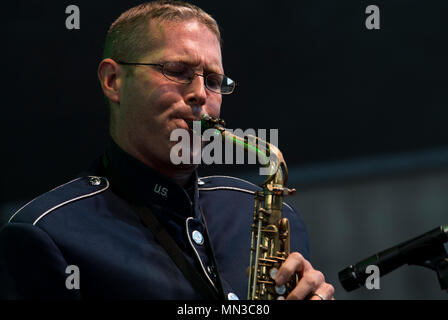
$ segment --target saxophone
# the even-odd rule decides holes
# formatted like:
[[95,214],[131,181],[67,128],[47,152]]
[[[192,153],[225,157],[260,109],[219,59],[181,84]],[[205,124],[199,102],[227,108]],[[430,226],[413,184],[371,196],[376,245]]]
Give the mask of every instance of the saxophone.
[[253,152],[264,159],[263,163],[267,163],[269,173],[265,181],[260,185],[263,190],[255,192],[255,200],[251,230],[250,260],[247,271],[248,277],[248,285],[247,300],[283,300],[296,285],[297,277],[282,286],[276,286],[274,279],[281,265],[286,259],[290,252],[290,233],[289,222],[287,218],[282,218],[282,211],[283,197],[294,194],[296,190],[285,187],[288,175],[287,167],[282,154],[278,148],[256,137],[250,136],[243,138],[237,136],[226,130],[224,121],[204,114],[201,119],[201,129],[207,129],[212,128],[216,130],[216,135],[221,135],[222,139],[233,144],[242,146],[249,152]]

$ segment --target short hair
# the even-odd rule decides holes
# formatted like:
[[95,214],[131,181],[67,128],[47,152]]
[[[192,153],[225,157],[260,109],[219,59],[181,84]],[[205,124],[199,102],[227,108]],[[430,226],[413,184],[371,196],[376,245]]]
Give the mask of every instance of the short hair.
[[207,13],[195,5],[181,1],[158,0],[141,4],[130,9],[120,15],[118,19],[112,23],[107,33],[103,55],[103,59],[108,58],[133,62],[151,50],[151,42],[146,35],[149,30],[149,21],[153,20],[164,21],[182,21],[194,19],[208,27],[216,36],[221,45],[221,36],[217,22]]

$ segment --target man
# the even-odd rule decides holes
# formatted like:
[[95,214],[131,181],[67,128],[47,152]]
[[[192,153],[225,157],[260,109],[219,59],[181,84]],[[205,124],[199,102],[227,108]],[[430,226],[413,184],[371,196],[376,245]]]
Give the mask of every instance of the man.
[[[233,82],[225,76],[222,64],[219,29],[213,18],[195,6],[186,3],[157,1],[132,8],[120,16],[112,25],[107,36],[104,57],[97,70],[102,89],[110,105],[110,143],[104,156],[83,176],[53,190],[32,201],[15,213],[0,234],[0,270],[3,282],[8,284],[8,295],[12,298],[42,298],[93,299],[104,298],[157,299],[228,299],[245,298],[247,291],[246,269],[249,259],[250,223],[256,186],[240,179],[229,177],[197,177],[196,166],[192,164],[174,165],[170,159],[170,150],[176,142],[170,140],[170,133],[177,128],[189,129],[188,122],[198,120],[202,114],[219,117],[223,94],[233,92]],[[290,221],[292,229],[291,248],[298,251],[291,253],[278,272],[275,281],[279,287],[298,274],[300,279],[287,299],[333,299],[333,287],[325,282],[323,274],[313,268],[305,258],[308,254],[308,241],[303,220],[293,209],[285,204],[283,213]],[[225,85],[216,85],[216,77],[225,77]]]

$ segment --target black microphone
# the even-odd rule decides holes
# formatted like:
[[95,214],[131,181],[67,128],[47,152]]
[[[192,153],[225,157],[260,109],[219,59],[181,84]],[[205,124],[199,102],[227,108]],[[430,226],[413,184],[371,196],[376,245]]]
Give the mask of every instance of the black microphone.
[[432,260],[442,254],[447,254],[443,244],[448,241],[448,225],[444,225],[436,228],[424,234],[385,250],[371,256],[353,265],[351,265],[338,273],[340,282],[346,291],[352,291],[365,285],[365,281],[371,274],[366,272],[366,268],[370,265],[374,265],[378,267],[380,272],[380,277],[405,264],[418,264],[428,266],[423,264],[428,260]]

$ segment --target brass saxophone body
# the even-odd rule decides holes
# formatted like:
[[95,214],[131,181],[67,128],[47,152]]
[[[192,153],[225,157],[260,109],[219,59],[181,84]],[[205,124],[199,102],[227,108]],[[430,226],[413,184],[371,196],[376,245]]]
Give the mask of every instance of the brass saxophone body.
[[216,135],[220,134],[222,138],[236,145],[242,146],[249,152],[254,152],[263,157],[270,158],[265,162],[270,171],[266,180],[260,185],[263,190],[255,192],[253,219],[251,227],[250,259],[247,271],[248,277],[248,285],[247,300],[265,300],[284,299],[295,286],[297,279],[293,279],[285,285],[277,287],[274,280],[279,267],[286,259],[290,252],[290,231],[288,218],[282,218],[282,211],[283,197],[295,193],[295,189],[289,189],[285,187],[288,175],[287,166],[279,149],[273,145],[255,137],[251,139],[238,137],[227,131],[224,127],[224,121],[204,114],[201,120],[201,129],[216,128]]

